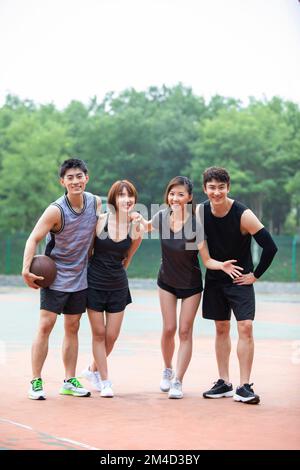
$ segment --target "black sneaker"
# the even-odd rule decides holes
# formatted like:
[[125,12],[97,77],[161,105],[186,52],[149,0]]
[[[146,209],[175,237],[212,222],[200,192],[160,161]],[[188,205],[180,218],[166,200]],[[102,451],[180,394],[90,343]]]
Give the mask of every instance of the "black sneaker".
[[203,393],[203,397],[206,398],[215,398],[228,397],[232,397],[234,394],[232,384],[227,385],[223,379],[220,379],[216,382],[214,382],[214,386],[209,390]]
[[250,384],[245,383],[242,387],[237,387],[236,392],[234,396],[234,400],[242,402],[248,404],[258,404],[260,401],[260,397],[253,392],[255,391],[251,388],[253,384],[254,383]]

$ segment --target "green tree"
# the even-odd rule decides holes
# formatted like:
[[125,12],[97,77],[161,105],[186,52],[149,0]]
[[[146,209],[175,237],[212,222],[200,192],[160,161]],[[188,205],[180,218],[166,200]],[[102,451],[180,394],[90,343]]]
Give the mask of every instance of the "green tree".
[[[289,127],[280,116],[262,103],[251,103],[248,108],[221,110],[213,119],[207,119],[198,126],[198,137],[192,148],[194,156],[191,162],[191,172],[195,179],[199,180],[204,169],[213,165],[227,167],[232,177],[232,195],[245,201],[254,211],[261,220],[267,213],[267,206],[274,203],[274,196],[279,190],[289,199],[284,186],[286,175],[285,165],[289,157],[286,146],[289,135]],[[284,221],[283,214],[280,220],[281,225]]]
[[50,119],[46,119],[47,109],[42,109],[34,113],[16,115],[6,132],[6,137],[10,143],[3,153],[3,157],[0,182],[0,206],[1,212],[0,229],[10,233],[17,231],[29,231],[43,211],[61,192],[58,183],[58,168],[63,159],[67,157],[69,142],[67,136],[67,128],[64,128],[60,122],[56,122],[57,117],[50,113]]

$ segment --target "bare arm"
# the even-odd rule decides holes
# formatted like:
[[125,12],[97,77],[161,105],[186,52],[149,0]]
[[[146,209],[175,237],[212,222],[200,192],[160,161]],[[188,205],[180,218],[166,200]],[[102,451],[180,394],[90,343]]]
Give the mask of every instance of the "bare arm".
[[88,252],[88,258],[89,258],[93,255],[94,245],[96,233],[96,232],[95,230],[90,246]]
[[[246,209],[242,215],[241,220],[241,232],[245,234],[251,234],[256,240],[263,248],[259,265],[256,269],[257,277],[252,272],[243,275],[238,279],[234,281],[236,284],[243,285],[249,285],[254,283],[270,265],[275,255],[277,248],[269,232],[265,229],[263,225],[253,212],[249,209]],[[262,238],[262,244],[260,243]]]
[[243,268],[232,264],[238,260],[229,260],[222,262],[214,259],[210,257],[209,251],[207,246],[207,242],[205,240],[198,244],[199,253],[206,268],[213,270],[222,270],[227,274],[233,279],[242,276],[240,272]]
[[99,216],[100,216],[102,209],[102,202],[100,197],[99,196],[95,196],[96,198],[97,203],[96,210],[96,215]]
[[[98,219],[97,226],[102,215],[101,213],[102,207],[102,202],[100,197],[95,195],[97,203],[96,210],[96,214],[98,218]],[[88,252],[88,256],[89,258],[92,256],[94,247],[94,243],[97,229],[96,227]]]
[[123,263],[123,266],[127,269],[133,257],[140,245],[142,241],[142,237],[140,237],[133,240],[129,250],[128,251],[127,256]]
[[241,217],[241,232],[244,234],[250,233],[249,234],[253,235],[263,228],[264,227],[263,225],[253,212],[249,209],[248,209],[243,212],[243,213]]
[[146,220],[142,215],[137,212],[133,212],[132,214],[131,212],[131,220],[134,225],[139,226],[139,224],[143,231],[144,232],[150,232],[154,230],[154,228],[152,225],[152,220]]
[[33,273],[30,273],[30,268],[32,260],[36,252],[36,249],[40,241],[45,237],[48,232],[52,230],[56,231],[60,228],[61,220],[61,216],[59,208],[55,206],[49,206],[42,215],[38,221],[26,242],[23,259],[23,264],[22,275],[25,282],[28,286],[35,289],[39,288],[34,280],[43,279],[42,277],[34,275]]

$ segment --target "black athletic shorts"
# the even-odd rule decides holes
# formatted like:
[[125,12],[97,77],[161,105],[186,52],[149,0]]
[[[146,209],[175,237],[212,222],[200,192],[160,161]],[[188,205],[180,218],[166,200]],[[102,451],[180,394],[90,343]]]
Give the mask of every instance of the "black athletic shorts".
[[202,285],[196,288],[186,289],[175,288],[166,284],[159,279],[158,278],[157,283],[157,284],[160,288],[169,292],[175,296],[177,297],[175,298],[182,299],[187,298],[192,296],[203,291],[203,287]]
[[100,290],[92,288],[88,288],[88,294],[87,307],[92,310],[99,312],[116,313],[124,311],[128,304],[132,303],[132,300],[129,288],[127,286],[126,288],[115,290]]
[[86,311],[87,301],[87,289],[75,292],[63,292],[46,288],[40,288],[40,309],[47,310],[53,312],[57,314],[81,314]]
[[207,282],[204,289],[202,309],[203,313],[203,318],[219,321],[230,320],[231,316],[231,309],[233,312],[237,321],[249,320],[253,320],[255,315],[255,297],[253,285],[244,285],[228,284],[224,285],[219,283],[213,283]]

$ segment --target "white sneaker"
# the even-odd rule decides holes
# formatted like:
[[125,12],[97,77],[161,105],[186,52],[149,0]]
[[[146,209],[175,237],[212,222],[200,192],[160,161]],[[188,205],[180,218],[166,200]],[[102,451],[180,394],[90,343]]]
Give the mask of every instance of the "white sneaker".
[[92,372],[89,367],[88,367],[82,371],[81,376],[82,377],[83,377],[90,381],[93,386],[94,389],[98,391],[101,391],[101,377],[99,372],[98,371]]
[[179,399],[183,398],[182,385],[182,383],[177,379],[171,383],[171,386],[169,392],[168,397],[172,399]]
[[173,370],[170,368],[165,368],[163,372],[163,376],[161,381],[160,384],[160,390],[163,392],[167,392],[170,390],[171,382],[172,379],[174,375]]
[[100,396],[103,397],[110,398],[114,396],[114,393],[112,387],[112,383],[108,380],[103,380],[101,383],[101,389]]
[[61,388],[59,393],[63,395],[70,395],[78,397],[89,397],[91,394],[87,389],[83,388],[81,384],[78,380],[78,379],[74,377],[67,380],[68,381],[65,380],[62,387]]
[[41,378],[35,378],[31,381],[30,386],[28,393],[28,398],[35,400],[45,400],[46,398],[45,391],[44,393],[43,386],[43,382]]

